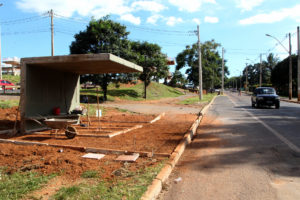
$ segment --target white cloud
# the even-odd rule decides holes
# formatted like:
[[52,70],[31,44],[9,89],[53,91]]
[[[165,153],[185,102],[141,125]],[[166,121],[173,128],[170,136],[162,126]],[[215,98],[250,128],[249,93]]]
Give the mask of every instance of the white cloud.
[[120,16],[120,19],[128,21],[135,24],[140,24],[141,22],[140,17],[134,17],[132,13],[143,10],[141,11],[159,12],[168,8],[154,0],[135,0],[131,1],[125,0],[112,0],[108,2],[107,0],[44,0],[17,0],[16,4],[18,8],[25,12],[43,13],[52,9],[55,13],[69,17],[78,14],[84,17],[89,17],[93,16],[96,18],[100,18],[106,15],[115,15]]
[[289,18],[293,19],[298,22],[300,22],[300,4],[290,8],[285,8],[277,11],[273,11],[269,13],[265,13],[256,15],[239,21],[239,24],[244,25],[254,24],[265,23],[273,23],[281,21],[287,18]]
[[177,6],[180,11],[194,12],[198,11],[201,7],[203,3],[207,3],[216,4],[216,1],[214,0],[169,0],[169,3],[175,6]]
[[192,21],[199,25],[201,23],[200,19],[196,18],[195,18],[193,19],[192,20]]
[[140,17],[136,17],[131,14],[124,14],[126,15],[121,15],[120,18],[122,20],[130,22],[136,25],[139,25],[141,22]]
[[157,15],[153,15],[147,18],[147,23],[149,23],[155,25],[156,24],[158,20],[163,18],[163,16],[159,15],[155,14]]
[[135,11],[140,10],[142,10],[154,12],[159,12],[166,9],[166,8],[168,8],[163,5],[155,1],[137,1],[132,3],[131,7],[135,9]]
[[98,16],[103,16],[109,14],[114,14],[121,15],[128,12],[130,12],[133,10],[125,4],[125,0],[118,0],[110,1],[108,4],[106,0],[84,0],[86,1],[78,0],[24,0],[20,0],[16,3],[18,8],[26,12],[33,12],[42,13],[52,9],[57,13],[63,14],[63,15],[68,17],[72,16],[76,12],[82,16],[89,16],[92,14]]
[[236,0],[237,6],[237,7],[242,9],[242,11],[249,11],[253,9],[254,7],[258,6],[264,2],[262,1],[266,1],[264,0]]
[[218,23],[219,21],[220,20],[216,17],[212,17],[206,16],[204,19],[205,22],[208,23]]
[[177,18],[173,16],[166,18],[166,24],[169,26],[174,26],[175,24],[182,23],[183,22],[182,18]]

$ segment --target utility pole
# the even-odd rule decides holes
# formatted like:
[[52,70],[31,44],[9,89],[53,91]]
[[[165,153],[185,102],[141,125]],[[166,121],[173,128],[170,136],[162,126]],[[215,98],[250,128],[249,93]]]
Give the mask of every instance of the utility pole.
[[224,48],[222,48],[222,91],[221,91],[223,95],[224,91]]
[[259,87],[262,87],[262,54],[260,54],[260,69],[259,82]]
[[197,29],[198,41],[198,50],[199,60],[198,58],[199,64],[198,62],[199,66],[199,100],[202,100],[203,98],[202,82],[202,62],[201,58],[202,60],[201,56],[202,58],[201,51],[200,35],[199,25],[197,25]]
[[51,56],[54,56],[54,32],[53,17],[53,10],[51,9],[49,13],[51,18]]
[[246,78],[245,82],[246,81],[245,87],[245,91],[248,91],[248,67],[246,62],[246,75],[245,80]]
[[300,101],[300,36],[299,25],[297,28],[297,36],[298,52],[298,60],[297,64],[298,68],[297,66],[298,70],[297,69],[298,73],[297,71],[298,88],[298,91],[297,89],[298,93],[298,101]]
[[289,100],[293,99],[292,98],[292,60],[291,53],[292,49],[291,42],[291,35],[289,32]]
[[241,83],[242,77],[242,72],[240,72],[240,90],[241,92],[242,84],[241,86],[242,81]]
[[[1,35],[2,35],[1,24],[0,25],[0,78],[2,81],[2,67],[1,62],[2,64],[1,53],[1,41],[2,43],[1,38],[2,40]],[[2,2],[1,4],[0,2],[0,7],[3,6]]]

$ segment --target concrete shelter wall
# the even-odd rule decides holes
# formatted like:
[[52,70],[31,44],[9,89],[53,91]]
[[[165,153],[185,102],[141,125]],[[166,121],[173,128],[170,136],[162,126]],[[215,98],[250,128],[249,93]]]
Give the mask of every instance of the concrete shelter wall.
[[[54,70],[36,66],[26,65],[26,90],[25,117],[28,118],[53,115],[53,110],[55,107],[59,107],[61,111],[61,114],[66,114],[73,110],[76,107],[80,105],[80,99],[79,101],[80,92],[79,75],[73,73]],[[31,121],[26,121],[26,129],[37,128],[34,124],[39,125],[35,122]]]

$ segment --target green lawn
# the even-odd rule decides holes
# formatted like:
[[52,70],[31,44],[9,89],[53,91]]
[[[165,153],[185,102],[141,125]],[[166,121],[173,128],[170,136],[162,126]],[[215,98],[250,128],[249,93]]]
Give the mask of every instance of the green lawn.
[[46,176],[31,172],[24,173],[18,172],[9,175],[2,170],[0,170],[0,199],[6,200],[13,199],[20,199],[24,197],[32,191],[36,190],[40,188],[45,184],[52,178],[56,175],[54,175]]
[[69,187],[64,187],[59,190],[51,199],[59,200],[68,199],[78,199],[82,200],[97,199],[119,199],[138,200],[143,194],[147,189],[148,185],[150,185],[163,166],[163,161],[160,164],[154,167],[149,167],[134,172],[130,171],[125,167],[118,169],[118,173],[117,180],[106,182],[98,178],[93,172],[84,173],[85,175],[81,176],[94,180],[92,184],[88,182],[73,186]]
[[2,78],[3,80],[7,80],[15,84],[20,83],[20,76],[7,75],[3,75]]
[[[199,96],[195,97],[194,97],[186,99],[178,103],[181,104],[194,104],[200,102],[199,100]],[[202,103],[209,102],[211,101],[213,97],[217,95],[216,93],[211,93],[203,95],[203,99],[201,101]]]
[[[125,100],[135,100],[139,101],[145,99],[143,98],[144,86],[142,82],[131,87],[122,87],[122,86],[118,88],[113,85],[110,85],[107,92],[107,97],[109,101],[113,101],[115,98],[119,98]],[[182,95],[183,95],[183,93],[174,88],[159,83],[153,82],[147,87],[147,99],[151,100],[156,99],[158,99],[170,97],[176,97]],[[82,89],[81,91],[81,95],[90,95],[92,99],[92,97],[97,95],[96,89]],[[103,91],[98,91],[99,96],[103,96]]]
[[6,108],[10,108],[16,106],[18,106],[19,102],[18,100],[0,100],[0,108],[5,109]]

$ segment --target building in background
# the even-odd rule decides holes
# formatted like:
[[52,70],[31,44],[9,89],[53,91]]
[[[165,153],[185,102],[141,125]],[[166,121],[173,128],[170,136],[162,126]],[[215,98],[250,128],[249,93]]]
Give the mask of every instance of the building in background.
[[9,58],[4,58],[3,61],[4,64],[2,64],[2,74],[15,75],[13,76],[20,75],[20,58],[16,57],[7,57]]

